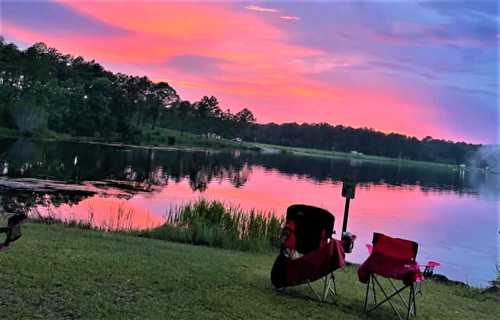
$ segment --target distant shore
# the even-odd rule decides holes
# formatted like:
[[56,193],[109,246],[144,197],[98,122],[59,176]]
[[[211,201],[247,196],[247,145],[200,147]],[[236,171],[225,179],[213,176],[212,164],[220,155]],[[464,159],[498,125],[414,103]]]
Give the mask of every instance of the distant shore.
[[[251,144],[241,143],[226,139],[211,139],[187,132],[183,132],[167,129],[150,130],[153,132],[146,132],[142,140],[129,143],[118,140],[108,140],[100,138],[79,136],[73,136],[65,134],[49,133],[27,136],[18,131],[0,127],[0,138],[29,139],[44,141],[65,142],[83,143],[104,145],[118,147],[123,147],[149,149],[177,150],[179,149],[191,151],[222,150],[240,149],[254,151],[260,151],[259,148]],[[169,144],[168,139],[174,137],[174,143]]]
[[452,169],[459,167],[457,165],[435,162],[431,162],[412,160],[409,159],[393,158],[369,155],[354,151],[350,153],[337,151],[331,151],[316,149],[292,147],[259,143],[253,144],[262,149],[271,150],[282,153],[287,153],[304,156],[305,156],[340,159],[381,163],[393,164],[402,165],[400,164],[410,165],[439,166]]
[[[483,169],[474,167],[468,167],[462,168],[455,164],[451,164],[436,162],[430,162],[400,158],[392,158],[380,156],[369,155],[354,151],[349,153],[345,152],[324,150],[308,148],[303,148],[244,141],[238,142],[220,137],[214,138],[208,138],[200,135],[168,129],[159,129],[146,131],[138,142],[127,143],[120,141],[110,141],[101,138],[87,137],[76,137],[64,134],[59,134],[51,132],[29,136],[24,135],[20,132],[15,130],[0,127],[0,137],[7,138],[21,138],[39,140],[96,144],[120,147],[151,149],[175,150],[179,149],[191,151],[222,150],[230,150],[234,149],[267,153],[277,153],[313,157],[337,159],[349,160],[354,162],[359,161],[395,165],[418,166],[426,166],[452,170],[456,171],[463,170],[478,170],[482,172],[488,172]],[[169,138],[174,138],[175,143],[169,143]],[[497,173],[492,171],[487,171],[490,173]]]

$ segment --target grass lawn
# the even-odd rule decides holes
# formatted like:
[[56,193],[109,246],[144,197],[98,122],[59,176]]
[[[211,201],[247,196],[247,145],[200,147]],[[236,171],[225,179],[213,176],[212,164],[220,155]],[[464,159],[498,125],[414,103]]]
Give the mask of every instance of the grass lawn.
[[[304,286],[288,291],[294,295],[285,295],[274,291],[268,278],[275,254],[256,254],[180,244],[122,234],[115,234],[69,228],[59,225],[25,224],[21,239],[6,251],[0,252],[0,319],[101,319],[268,319],[368,319],[362,313],[365,286],[357,281],[354,266],[336,273],[339,293],[332,304],[322,304],[299,296],[309,293]],[[500,313],[500,300],[496,295],[480,294],[478,290],[454,285],[449,285],[427,282],[424,286],[424,295],[417,298],[418,319],[495,319]],[[390,308],[386,306],[370,315],[369,319],[395,319]]]

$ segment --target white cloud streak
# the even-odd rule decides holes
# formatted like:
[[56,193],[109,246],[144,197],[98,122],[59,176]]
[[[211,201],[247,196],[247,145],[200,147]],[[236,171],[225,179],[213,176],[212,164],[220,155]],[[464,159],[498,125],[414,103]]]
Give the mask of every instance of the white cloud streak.
[[250,6],[246,6],[245,9],[250,10],[261,12],[265,12],[276,13],[280,11],[277,9],[262,7],[254,5],[248,5]]
[[292,21],[300,20],[300,17],[294,16],[282,16],[279,18],[286,20],[294,20]]

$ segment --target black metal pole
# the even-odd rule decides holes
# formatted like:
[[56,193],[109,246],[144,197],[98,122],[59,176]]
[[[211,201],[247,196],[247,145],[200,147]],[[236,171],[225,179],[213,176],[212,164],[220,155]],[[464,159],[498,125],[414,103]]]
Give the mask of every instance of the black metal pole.
[[344,212],[343,223],[342,230],[342,234],[347,231],[347,226],[349,210],[350,198],[346,198],[345,208]]

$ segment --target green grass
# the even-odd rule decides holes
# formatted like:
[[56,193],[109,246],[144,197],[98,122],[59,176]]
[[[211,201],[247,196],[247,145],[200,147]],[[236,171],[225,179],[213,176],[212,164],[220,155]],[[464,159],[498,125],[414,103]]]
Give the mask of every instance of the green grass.
[[[23,237],[6,251],[0,252],[0,313],[3,319],[286,319],[368,319],[361,313],[365,287],[357,281],[354,266],[337,272],[337,287],[339,291],[334,303],[320,304],[305,297],[308,293],[305,287],[297,287],[284,294],[277,293],[270,284],[269,275],[275,256],[271,254],[256,254],[180,244],[119,234],[69,228],[60,225],[26,224],[23,228]],[[476,290],[459,286],[425,282],[424,295],[417,298],[418,319],[495,319],[500,312],[500,300],[496,296],[480,293]],[[395,319],[387,305],[370,315],[369,319]]]
[[[181,149],[224,150],[240,149],[245,150],[258,151],[261,149],[253,144],[239,143],[226,139],[221,138],[220,140],[206,138],[199,135],[163,128],[152,129],[148,128],[144,128],[139,135],[134,137],[132,142],[125,143],[116,139],[79,136],[73,136],[66,134],[60,134],[49,130],[31,135],[27,136],[17,130],[0,127],[0,137],[15,138],[25,138],[54,141],[65,141],[91,143],[106,145],[126,146],[130,147],[149,148]],[[169,145],[169,137],[175,137],[175,144]]]
[[254,210],[246,212],[237,207],[228,206],[219,201],[209,201],[202,199],[170,211],[168,215],[168,222],[157,228],[141,233],[145,237],[199,245],[256,252],[263,251],[270,251],[277,248],[283,221],[275,216],[272,212],[262,212]]
[[168,145],[168,137],[174,137],[176,142],[175,145],[214,149],[245,149],[257,151],[261,149],[250,144],[238,143],[224,138],[218,139],[214,139],[203,137],[203,136],[187,132],[182,132],[175,130],[164,128],[157,128],[155,129],[143,129],[141,143],[143,145],[164,146]]

